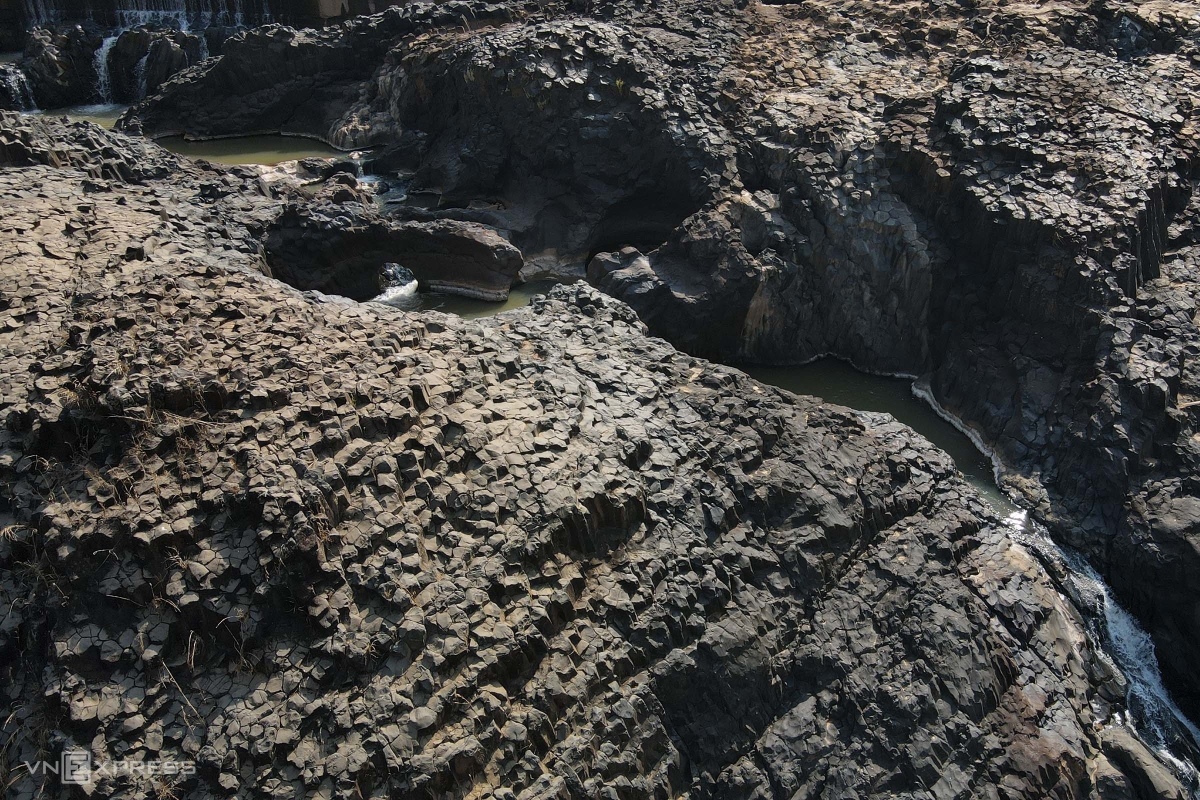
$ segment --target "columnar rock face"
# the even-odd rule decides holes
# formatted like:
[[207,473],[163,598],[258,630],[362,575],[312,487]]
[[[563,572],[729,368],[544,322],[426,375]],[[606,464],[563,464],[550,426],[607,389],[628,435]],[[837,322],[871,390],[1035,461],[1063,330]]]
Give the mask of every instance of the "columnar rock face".
[[1140,797],[1138,786],[1182,798],[1182,789],[1142,743],[1107,715],[1120,709],[1122,688],[1036,560],[1016,544],[943,454],[886,415],[857,412],[778,392],[649,337],[632,309],[587,287],[559,288],[527,309],[479,322],[303,294],[264,275],[261,237],[278,211],[277,191],[254,170],[194,165],[141,142],[92,128],[0,115],[0,530],[0,658],[6,787],[14,798],[59,789],[12,766],[67,745],[91,751],[100,765],[120,760],[195,762],[196,775],[115,777],[96,771],[88,792],[114,798],[267,796],[410,797]]
[[36,107],[32,89],[25,74],[14,64],[0,64],[0,110],[14,110],[18,111],[31,109]]
[[167,79],[200,60],[207,45],[200,36],[171,29],[159,29],[144,27],[122,32],[107,57],[113,102],[121,103],[134,102],[154,93]]
[[[315,134],[344,146],[381,146],[376,168],[411,172],[410,194],[438,200],[396,212],[401,218],[470,220],[504,230],[529,263],[579,271],[587,261],[593,283],[630,303],[653,331],[692,353],[728,359],[791,364],[833,353],[867,369],[923,375],[942,404],[973,427],[1009,466],[1008,481],[1061,536],[1085,550],[1154,634],[1169,679],[1194,716],[1200,716],[1200,594],[1189,577],[1200,569],[1200,335],[1197,328],[1197,132],[1194,99],[1200,91],[1200,24],[1190,3],[1062,2],[1034,7],[989,2],[931,9],[852,0],[798,4],[692,3],[415,4],[316,38],[277,30],[242,40],[225,58],[174,83],[134,113],[151,133],[185,130],[204,135],[298,126],[294,119],[315,120]],[[349,47],[365,54],[354,71],[323,65]],[[239,77],[266,74],[279,91]],[[439,15],[449,7],[472,10],[449,22]]]
[[97,90],[98,77],[94,55],[101,44],[102,38],[99,34],[76,27],[57,31],[38,29],[30,34],[20,66],[32,88],[37,105],[42,108],[56,108],[99,101]]

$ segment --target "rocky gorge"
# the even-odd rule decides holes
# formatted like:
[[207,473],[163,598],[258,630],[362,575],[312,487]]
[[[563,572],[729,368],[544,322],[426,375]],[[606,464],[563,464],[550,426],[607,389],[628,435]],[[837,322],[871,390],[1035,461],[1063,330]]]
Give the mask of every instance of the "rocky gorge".
[[1191,4],[911,5],[872,3],[514,5],[453,2],[413,5],[315,33],[269,27],[248,33],[207,69],[182,74],[127,117],[147,135],[223,136],[254,129],[313,135],[345,148],[375,146],[374,169],[407,174],[409,190],[435,199],[392,212],[399,219],[452,219],[492,225],[523,252],[528,269],[580,274],[631,305],[650,329],[689,353],[731,362],[798,363],[831,353],[868,370],[923,376],[937,402],[972,429],[1004,464],[1006,485],[1069,543],[1084,550],[1154,635],[1169,681],[1194,718],[1200,713],[1200,597],[1190,581],[1200,564],[1197,293],[1196,96],[1200,21]]
[[[195,775],[101,775],[79,791],[106,796],[587,797],[1194,797],[1194,742],[1171,755],[1146,745],[1121,671],[1098,646],[1058,567],[1021,541],[936,449],[895,420],[773,390],[715,363],[798,363],[831,353],[870,370],[918,375],[930,398],[996,454],[1005,488],[1093,564],[1152,635],[1169,689],[1195,720],[1200,599],[1192,583],[1200,531],[1194,94],[1199,20],[1189,5],[779,3],[450,3],[415,3],[318,31],[271,26],[238,33],[213,57],[168,78],[119,123],[131,136],[47,119],[0,116],[1,297],[0,564],[6,692],[0,777],[21,797],[60,791],[22,765],[74,746],[101,762],[188,761]],[[225,137],[253,132],[299,134],[370,153],[360,162],[301,163],[295,171],[229,168],[174,157],[139,136]],[[372,304],[399,262],[423,287],[500,298],[515,281],[543,275],[589,278],[495,319],[472,321]]]

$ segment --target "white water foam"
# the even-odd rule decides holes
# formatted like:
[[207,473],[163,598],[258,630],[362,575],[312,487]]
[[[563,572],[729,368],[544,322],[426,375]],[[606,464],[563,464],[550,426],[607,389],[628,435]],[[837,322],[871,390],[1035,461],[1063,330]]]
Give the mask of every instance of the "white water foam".
[[412,308],[415,302],[419,283],[414,280],[408,283],[389,287],[369,302],[380,303],[403,309]]
[[[1137,620],[1114,599],[1108,586],[1082,555],[1059,546],[1044,526],[1029,518],[1026,511],[1016,511],[1004,520],[1013,539],[1046,564],[1055,566],[1056,572],[1065,575],[1068,585],[1061,587],[1070,601],[1081,611],[1095,649],[1127,682],[1125,719],[1115,719],[1115,724],[1125,724],[1168,765],[1195,800],[1200,800],[1200,731],[1177,706],[1163,683],[1153,641]],[[992,462],[995,480],[999,487],[1005,467],[996,452],[986,445],[978,432],[950,413],[936,400],[928,382],[917,380],[912,385],[912,394],[927,403],[937,415],[960,431]]]
[[121,0],[116,11],[118,28],[127,29],[150,23],[165,23],[184,31],[201,30],[213,25],[246,26],[246,16],[242,0],[210,0],[204,3],[188,3],[184,0]]
[[978,451],[986,457],[992,464],[994,481],[1003,492],[1002,479],[1005,468],[1001,459],[983,440],[979,433],[945,409],[936,399],[928,382],[923,380],[914,380],[911,389],[913,396],[923,401],[942,419],[968,438]]
[[1082,555],[1056,544],[1045,527],[1029,519],[1024,511],[1009,515],[1006,523],[1014,539],[1041,560],[1056,567],[1056,572],[1066,576],[1067,585],[1061,587],[1064,593],[1084,614],[1090,638],[1101,646],[1098,650],[1127,681],[1126,704],[1129,714],[1115,722],[1127,725],[1170,767],[1195,798],[1200,799],[1200,775],[1195,764],[1200,752],[1200,731],[1177,706],[1164,685],[1152,639],[1132,615],[1115,600],[1103,580]]
[[[206,0],[190,3],[186,0],[120,0],[115,9],[115,26],[118,32],[151,23],[168,24],[185,31],[195,28],[200,29],[213,25],[245,26],[247,17],[243,0]],[[31,25],[45,25],[59,22],[65,17],[54,0],[23,0],[26,18]],[[89,18],[95,16],[89,11]]]
[[110,104],[113,100],[109,62],[109,56],[120,35],[113,35],[105,38],[94,56],[94,65],[97,77],[95,89],[101,103]]

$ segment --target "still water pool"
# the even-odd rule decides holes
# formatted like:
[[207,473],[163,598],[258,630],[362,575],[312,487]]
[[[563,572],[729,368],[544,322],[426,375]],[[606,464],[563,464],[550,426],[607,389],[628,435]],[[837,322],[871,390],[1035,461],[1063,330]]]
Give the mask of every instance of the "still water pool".
[[[260,165],[273,166],[285,161],[314,157],[330,158],[344,153],[319,141],[299,137],[268,134],[264,135],[244,136],[202,141],[192,141],[179,136],[165,137],[156,141],[164,148],[181,155],[227,165]],[[47,111],[36,111],[28,113],[47,116],[64,116],[73,121],[88,121],[110,130],[128,106],[107,104],[77,106]]]

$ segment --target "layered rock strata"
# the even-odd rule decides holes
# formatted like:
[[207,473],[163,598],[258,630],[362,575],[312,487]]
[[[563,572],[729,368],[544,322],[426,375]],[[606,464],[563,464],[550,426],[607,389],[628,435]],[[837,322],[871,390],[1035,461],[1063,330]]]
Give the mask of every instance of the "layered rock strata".
[[336,188],[316,201],[306,199],[291,203],[273,223],[263,240],[272,274],[295,287],[348,297],[357,300],[370,300],[388,286],[384,266],[398,258],[427,291],[443,290],[484,300],[505,300],[524,263],[520,252],[494,229],[475,223],[447,220],[424,222],[396,222],[379,215],[370,199],[363,201],[347,188]]
[[[798,4],[694,3],[415,4],[315,37],[276,29],[246,38],[215,64],[182,78],[133,113],[151,134],[187,130],[206,135],[298,126],[343,146],[392,146],[377,158],[378,169],[407,170],[423,202],[396,213],[406,219],[448,218],[479,222],[504,230],[530,263],[589,270],[594,284],[630,303],[653,331],[690,352],[731,361],[797,363],[831,353],[870,370],[922,374],[939,403],[970,425],[1008,466],[1008,482],[1063,539],[1083,549],[1153,633],[1169,680],[1194,718],[1200,717],[1200,595],[1190,577],[1200,571],[1200,335],[1197,331],[1197,134],[1194,98],[1200,89],[1200,19],[1188,3],[1060,2],[1035,6],[992,3],[922,7],[850,0]],[[371,42],[353,71],[321,65],[361,41]],[[449,7],[470,9],[488,25],[439,17]],[[239,89],[232,77],[255,73],[271,78]]]
[[529,308],[481,322],[306,295],[266,276],[260,239],[278,205],[259,171],[196,165],[100,128],[0,116],[0,549],[3,778],[11,797],[60,792],[52,777],[28,775],[19,765],[69,745],[90,751],[100,765],[119,760],[195,762],[194,776],[96,776],[84,791],[107,797],[599,797],[1138,797],[1146,785],[1180,798],[1183,790],[1136,737],[1114,724],[1123,686],[1087,641],[1075,611],[941,453],[895,420],[780,393],[651,338],[629,307],[583,286],[558,289]]

